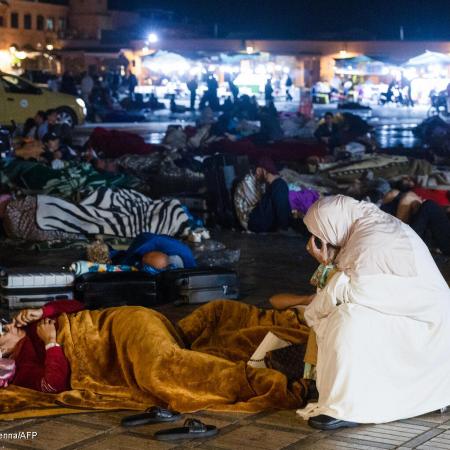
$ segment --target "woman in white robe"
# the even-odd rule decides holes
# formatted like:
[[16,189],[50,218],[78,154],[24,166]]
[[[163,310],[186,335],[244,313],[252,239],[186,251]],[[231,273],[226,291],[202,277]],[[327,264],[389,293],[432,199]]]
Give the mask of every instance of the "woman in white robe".
[[[371,204],[340,195],[325,198],[316,202],[309,210],[304,219],[307,229],[322,241],[322,250],[329,244],[340,248],[336,261],[338,270],[306,309],[305,316],[308,323],[315,331],[318,343],[317,382],[320,400],[297,412],[304,418],[309,418],[310,425],[322,429],[332,429],[364,423],[379,423],[408,418],[430,412],[450,405],[450,290],[426,246],[410,227]],[[319,252],[311,238],[314,252]]]

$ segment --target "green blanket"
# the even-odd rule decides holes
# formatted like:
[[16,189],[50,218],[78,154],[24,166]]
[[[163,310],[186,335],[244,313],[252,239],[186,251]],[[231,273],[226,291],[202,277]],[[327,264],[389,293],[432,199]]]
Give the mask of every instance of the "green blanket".
[[63,169],[55,170],[41,163],[16,159],[8,162],[4,161],[0,161],[0,182],[13,188],[22,190],[27,194],[47,194],[75,201],[79,200],[78,196],[83,195],[88,195],[100,187],[121,188],[129,188],[134,189],[138,187],[139,182],[136,178],[123,174],[99,173],[88,163],[81,163],[73,162]]

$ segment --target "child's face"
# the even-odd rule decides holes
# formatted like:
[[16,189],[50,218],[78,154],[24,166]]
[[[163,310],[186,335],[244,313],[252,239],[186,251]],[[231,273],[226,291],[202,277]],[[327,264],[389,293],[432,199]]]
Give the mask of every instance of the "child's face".
[[47,145],[49,150],[53,152],[57,151],[58,150],[60,146],[60,142],[59,139],[53,139],[55,140],[50,140]]

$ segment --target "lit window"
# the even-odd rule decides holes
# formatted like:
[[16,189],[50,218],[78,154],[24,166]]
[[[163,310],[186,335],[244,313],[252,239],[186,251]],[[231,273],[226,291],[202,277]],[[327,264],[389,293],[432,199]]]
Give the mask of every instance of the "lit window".
[[66,29],[66,19],[64,18],[59,18],[58,29],[61,31],[65,31]]
[[48,17],[46,22],[47,24],[47,30],[52,31],[54,31],[54,18],[50,17]]

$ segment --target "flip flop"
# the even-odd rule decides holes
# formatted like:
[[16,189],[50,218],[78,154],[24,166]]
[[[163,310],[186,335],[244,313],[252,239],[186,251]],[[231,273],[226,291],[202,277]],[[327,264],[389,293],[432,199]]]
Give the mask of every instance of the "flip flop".
[[211,425],[207,425],[196,419],[186,419],[183,427],[169,429],[156,432],[154,436],[157,440],[168,440],[189,439],[193,439],[210,437],[214,436],[218,434],[218,430],[216,426]]
[[155,406],[149,408],[143,413],[135,415],[128,416],[122,419],[121,425],[125,427],[129,427],[141,425],[168,422],[173,422],[179,420],[182,416],[179,412]]

